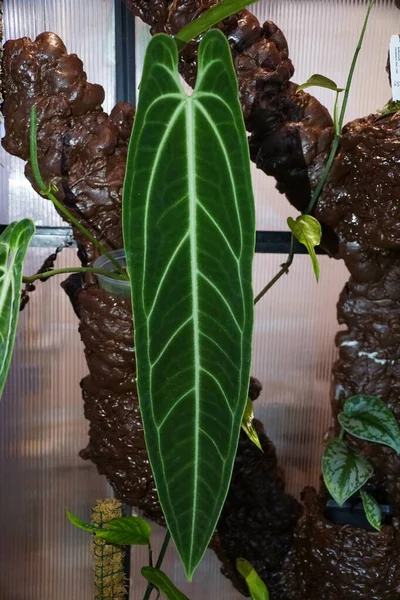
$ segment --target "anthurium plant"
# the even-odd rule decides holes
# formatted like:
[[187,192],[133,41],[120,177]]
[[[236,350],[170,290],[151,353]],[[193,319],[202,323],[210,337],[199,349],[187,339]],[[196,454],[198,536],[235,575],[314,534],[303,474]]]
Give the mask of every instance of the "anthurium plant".
[[[54,191],[41,177],[36,155],[36,108],[31,109],[31,165],[40,193],[51,201],[115,265],[115,272],[106,275],[130,281],[135,335],[138,392],[148,454],[167,526],[166,546],[171,535],[189,580],[204,555],[214,531],[227,494],[241,427],[262,450],[252,423],[252,408],[248,401],[254,305],[288,269],[293,259],[293,249],[285,265],[254,300],[252,289],[252,264],[255,242],[255,211],[251,180],[248,144],[239,98],[237,81],[228,42],[220,31],[210,27],[249,4],[248,0],[223,0],[172,38],[162,33],[153,37],[146,52],[139,102],[129,148],[123,194],[123,229],[127,274],[101,244],[56,199]],[[78,271],[105,274],[100,270],[87,267],[55,270],[30,277],[22,277],[23,260],[34,232],[34,224],[28,219],[10,225],[0,237],[0,395],[5,384],[15,337],[22,283],[67,272]],[[342,437],[329,442],[323,460],[325,483],[339,504],[362,487],[373,471],[365,460],[351,452]],[[389,410],[384,410],[380,400],[349,399],[340,422],[345,432],[399,448],[400,444]],[[288,221],[293,239],[307,246],[317,280],[320,272],[314,248],[321,242],[321,226],[310,213],[324,186],[337,149],[352,73],[347,84],[341,114],[335,123],[335,140],[326,168],[304,215]],[[72,523],[111,543],[150,545],[150,527],[132,518],[113,522],[101,529],[68,515]],[[179,48],[200,35],[197,82],[193,94],[188,96],[181,86],[178,70]],[[164,548],[155,567],[151,564],[141,572],[149,583],[147,597],[155,587],[170,599],[186,598],[160,570]],[[247,583],[251,597],[258,600],[268,600],[268,591],[250,564],[239,560],[237,567]],[[333,81],[318,75],[302,86],[321,85],[342,93]],[[378,522],[375,503],[363,490],[364,505],[371,521]],[[368,420],[371,415],[384,423],[378,435]]]

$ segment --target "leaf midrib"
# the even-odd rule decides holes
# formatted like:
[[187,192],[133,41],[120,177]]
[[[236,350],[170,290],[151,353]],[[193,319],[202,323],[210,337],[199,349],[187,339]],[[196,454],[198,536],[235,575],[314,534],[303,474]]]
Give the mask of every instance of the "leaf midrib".
[[[194,356],[194,393],[195,405],[194,432],[194,467],[193,478],[194,476],[192,523],[192,531],[195,531],[195,522],[197,514],[198,476],[199,453],[200,409],[199,403],[200,389],[200,373],[199,340],[200,335],[199,326],[198,269],[198,253],[196,232],[197,226],[197,196],[195,162],[195,141],[194,137],[195,123],[194,105],[191,97],[187,97],[186,110],[187,144],[188,183],[189,199],[189,231],[191,271],[193,326]],[[192,564],[193,546],[193,536],[192,538],[189,557],[189,563]]]

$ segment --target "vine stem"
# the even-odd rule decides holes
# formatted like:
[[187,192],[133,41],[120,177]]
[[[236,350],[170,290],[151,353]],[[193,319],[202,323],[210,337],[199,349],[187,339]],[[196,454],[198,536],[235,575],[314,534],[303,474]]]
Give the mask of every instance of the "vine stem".
[[30,276],[23,276],[23,283],[28,284],[34,283],[36,280],[43,279],[47,279],[53,276],[61,274],[76,273],[90,273],[94,274],[107,276],[107,277],[121,281],[127,281],[126,275],[122,276],[102,269],[98,269],[90,267],[69,267],[67,268],[56,269],[43,273],[38,273],[34,275]]
[[[156,564],[155,568],[160,569],[162,565],[165,555],[171,536],[169,530],[167,530]],[[143,600],[149,600],[149,599],[154,588],[153,584],[149,582],[144,595]]]
[[[339,119],[335,126],[334,139],[329,157],[321,177],[304,214],[310,214],[319,198],[322,191],[325,185],[334,161],[338,149],[346,111],[351,87],[358,58],[364,39],[371,11],[374,5],[376,0],[370,0],[357,46],[353,57],[348,76],[344,93],[343,102],[341,107]],[[337,112],[337,105],[335,102],[335,112]]]
[[[340,112],[339,119],[337,119],[339,94],[336,94],[334,109],[334,138],[329,156],[318,183],[306,208],[303,214],[310,214],[319,198],[321,193],[324,188],[335,159],[339,146],[344,119],[356,65],[363,43],[371,11],[374,5],[376,0],[370,0],[366,15],[358,42],[352,61],[348,76],[344,93],[343,101]],[[255,298],[254,305],[263,297],[284,274],[287,273],[294,260],[294,241],[295,239],[292,233],[291,242],[291,249],[287,260],[282,266],[280,270]]]
[[281,267],[280,271],[276,274],[254,299],[254,305],[256,305],[263,297],[283,275],[288,273],[289,269],[293,262],[294,258],[295,243],[295,239],[292,234],[291,241],[291,247],[290,252],[286,261]]
[[49,199],[68,221],[69,221],[97,248],[101,253],[107,257],[119,273],[127,280],[127,276],[119,262],[109,253],[105,246],[92,235],[70,212],[54,195],[52,192],[56,190],[55,186],[47,186],[42,178],[38,162],[37,151],[37,112],[36,105],[32,105],[30,112],[30,159],[33,175],[36,183],[39,189],[39,193]]

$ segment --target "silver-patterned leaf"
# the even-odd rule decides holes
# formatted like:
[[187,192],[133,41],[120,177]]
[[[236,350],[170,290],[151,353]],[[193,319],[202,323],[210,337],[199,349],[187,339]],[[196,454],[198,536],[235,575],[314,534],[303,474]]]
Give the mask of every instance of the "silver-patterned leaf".
[[341,426],[349,433],[354,436],[368,441],[382,444],[390,447],[400,454],[400,429],[396,419],[392,412],[383,401],[376,397],[359,394],[346,400],[343,408],[343,412],[339,414],[339,421]]
[[20,307],[20,303],[22,284],[23,264],[28,247],[35,231],[34,223],[28,219],[24,219],[18,222],[11,223],[0,236],[0,397],[1,397],[7,376],[13,351]]
[[380,531],[382,522],[382,512],[380,506],[372,496],[362,489],[361,488],[360,492],[366,516],[371,526]]
[[373,467],[365,458],[357,454],[350,449],[345,442],[336,438],[327,443],[323,456],[322,463],[323,478],[326,486],[329,492],[336,502],[341,505],[361,488],[368,480],[373,472]]

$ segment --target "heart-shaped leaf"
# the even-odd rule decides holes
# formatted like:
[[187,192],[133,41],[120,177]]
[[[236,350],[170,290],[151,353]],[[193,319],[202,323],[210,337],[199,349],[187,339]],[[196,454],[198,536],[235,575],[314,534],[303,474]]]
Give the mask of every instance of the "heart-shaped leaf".
[[299,86],[296,91],[299,92],[307,88],[312,87],[317,87],[326,88],[336,92],[340,92],[344,91],[344,88],[338,88],[336,83],[332,80],[322,75],[318,74],[315,74],[309,78],[305,83]]
[[382,512],[380,506],[372,496],[362,489],[361,488],[360,492],[366,516],[370,524],[376,529],[380,532],[382,525]]
[[328,491],[336,502],[341,505],[353,495],[366,483],[373,473],[373,467],[365,458],[357,454],[349,448],[345,442],[336,438],[328,442],[323,455],[322,464],[323,478]]
[[138,517],[127,516],[114,519],[107,522],[100,528],[95,525],[87,523],[75,516],[67,510],[67,516],[70,522],[78,528],[93,534],[97,537],[103,539],[112,544],[121,545],[150,545],[151,527],[145,520]]
[[242,421],[242,428],[250,440],[262,451],[263,451],[257,432],[253,424],[254,414],[253,408],[253,404],[250,398],[248,398],[245,410]]
[[179,79],[177,46],[169,36],[159,34],[150,41],[146,54],[137,113],[129,150],[123,198],[123,229],[128,272],[131,280],[137,367],[137,382],[146,443],[160,502],[170,531],[189,578],[200,561],[214,532],[229,486],[249,386],[253,318],[252,265],[255,240],[255,221],[248,145],[238,94],[238,86],[228,42],[220,30],[212,30],[204,36],[199,48],[198,75],[195,90],[191,96],[186,96]]
[[219,0],[221,1],[211,7],[195,19],[191,21],[183,28],[179,31],[175,38],[179,48],[183,46],[223,20],[241,10],[254,3],[259,0]]
[[400,429],[396,419],[392,412],[383,401],[375,397],[360,394],[347,399],[344,405],[343,409],[338,418],[341,426],[349,433],[354,436],[368,441],[382,444],[390,447],[400,454]]
[[322,235],[321,225],[317,219],[309,215],[301,215],[295,220],[290,217],[287,220],[288,225],[292,232],[299,242],[305,245],[312,261],[314,271],[317,281],[319,280],[320,271],[317,257],[314,248],[320,244]]
[[187,596],[180,591],[172,582],[168,576],[162,571],[159,569],[148,566],[141,569],[142,576],[148,581],[155,587],[169,600],[189,600]]
[[250,594],[251,600],[269,600],[269,593],[267,588],[265,584],[259,576],[256,571],[248,561],[244,559],[240,558],[236,560],[236,567],[239,572],[246,581]]
[[0,399],[2,394],[8,373],[14,346],[20,308],[23,270],[23,263],[31,240],[35,231],[34,223],[28,219],[24,219],[18,222],[11,223],[0,236]]

